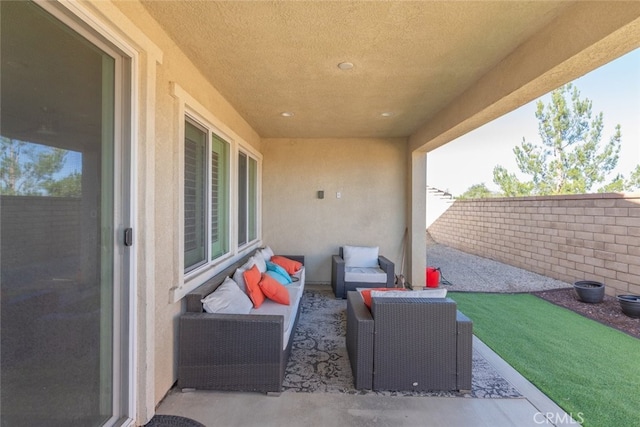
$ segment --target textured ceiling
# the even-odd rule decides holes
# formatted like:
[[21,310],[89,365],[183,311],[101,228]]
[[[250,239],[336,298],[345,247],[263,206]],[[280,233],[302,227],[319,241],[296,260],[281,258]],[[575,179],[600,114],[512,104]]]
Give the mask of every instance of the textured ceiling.
[[[145,7],[201,71],[262,137],[407,137],[454,100],[531,36],[541,31],[571,3],[563,1],[434,2],[420,1],[377,2],[331,1],[298,2],[200,1],[142,1]],[[345,61],[353,63],[353,69],[343,71],[336,66]],[[294,113],[294,117],[281,117],[284,111]],[[383,112],[391,113],[390,117],[382,117]]]

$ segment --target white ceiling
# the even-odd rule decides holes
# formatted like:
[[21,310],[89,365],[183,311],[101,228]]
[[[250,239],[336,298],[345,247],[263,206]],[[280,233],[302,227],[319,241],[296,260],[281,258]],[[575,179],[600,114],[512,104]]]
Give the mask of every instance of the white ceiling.
[[[446,108],[529,39],[547,31],[574,1],[483,1],[473,2],[451,1],[304,1],[143,1],[143,5],[200,70],[262,137],[408,137]],[[354,63],[351,70],[340,70],[337,65],[342,62]],[[293,117],[282,117],[281,112],[293,112]],[[555,46],[545,46],[551,53]]]

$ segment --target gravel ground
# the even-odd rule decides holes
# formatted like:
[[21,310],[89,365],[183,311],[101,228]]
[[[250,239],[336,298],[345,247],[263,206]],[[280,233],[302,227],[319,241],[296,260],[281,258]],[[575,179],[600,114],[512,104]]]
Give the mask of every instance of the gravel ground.
[[532,292],[571,287],[571,284],[488,259],[466,253],[435,242],[427,234],[427,265],[440,268],[441,280],[451,283],[443,285],[451,291],[502,292],[506,293],[523,292]]

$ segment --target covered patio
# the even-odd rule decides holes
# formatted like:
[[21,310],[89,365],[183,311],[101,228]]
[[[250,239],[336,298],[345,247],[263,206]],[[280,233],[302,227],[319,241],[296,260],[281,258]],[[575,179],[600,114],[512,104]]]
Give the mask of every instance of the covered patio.
[[[426,153],[637,47],[640,40],[640,5],[632,2],[253,2],[207,2],[191,4],[146,1],[116,3],[117,7],[144,31],[155,35],[193,65],[189,80],[179,77],[173,70],[182,69],[169,54],[165,57],[166,79],[180,85],[181,91],[174,91],[180,105],[199,104],[254,146],[261,156],[260,215],[261,241],[282,252],[305,254],[308,283],[329,283],[330,257],[342,243],[378,245],[399,267],[405,243],[405,274],[414,287],[424,286],[426,189]],[[172,383],[166,373],[173,365],[167,343],[155,351],[155,399],[159,400]],[[176,314],[175,305],[162,309],[162,299],[155,315],[165,318]],[[173,343],[172,330],[154,342]],[[163,247],[171,247],[178,243],[159,235]],[[202,97],[202,88],[211,85],[215,92]],[[156,175],[161,187],[175,185]],[[406,243],[402,242],[405,228],[408,232]]]
[[[44,230],[57,230],[52,206],[63,199],[46,192],[28,198],[21,194],[3,198],[3,256],[3,290],[3,302],[20,313],[43,293],[47,313],[34,312],[34,337],[50,328],[61,334],[44,346],[35,337],[30,344],[46,359],[54,351],[70,383],[38,409],[47,416],[57,407],[61,423],[85,417],[107,425],[144,425],[157,413],[185,414],[210,425],[251,425],[256,416],[265,424],[413,424],[432,418],[434,424],[536,425],[535,413],[558,410],[526,384],[520,385],[527,398],[506,402],[430,398],[397,400],[385,397],[284,394],[278,398],[249,394],[199,392],[167,395],[177,381],[178,319],[185,310],[184,295],[263,245],[269,245],[277,254],[304,254],[307,284],[324,285],[330,282],[332,257],[342,245],[378,246],[415,288],[425,287],[426,247],[426,156],[434,149],[640,46],[640,3],[633,1],[497,1],[493,2],[425,1],[187,1],[113,0],[3,2],[2,136],[4,140],[70,151],[78,161],[78,190],[72,195],[74,217],[67,214],[69,245],[57,237],[46,239],[31,225],[36,222]],[[79,374],[60,345],[73,333],[60,318],[81,328],[87,324],[83,315],[95,322],[78,348],[92,348],[91,377]],[[20,381],[20,370],[51,369],[39,360],[22,357],[19,346],[5,346],[16,366],[2,365]],[[91,384],[89,404],[75,408],[78,377]],[[30,404],[28,399],[11,406],[18,418]],[[25,288],[23,270],[41,274]],[[24,337],[4,322],[15,343]],[[23,215],[28,209],[43,216],[34,221]],[[93,304],[81,313],[76,309],[85,300]],[[6,271],[21,280],[8,283]],[[33,257],[37,247],[46,263]],[[17,382],[26,397],[35,395]],[[41,210],[33,200],[50,207]]]
[[[480,340],[474,337],[473,346],[481,358],[488,363],[498,376],[516,390],[518,395],[492,396],[427,396],[387,395],[362,392],[354,394],[352,390],[321,392],[298,392],[287,390],[277,397],[259,394],[205,391],[182,391],[174,387],[158,407],[157,414],[180,416],[211,426],[217,425],[238,426],[266,425],[270,426],[329,425],[359,426],[366,425],[401,426],[496,426],[577,425],[577,421],[508,364]],[[439,285],[451,291],[509,292],[530,292],[570,286],[569,284],[505,264],[462,252],[434,242],[427,236],[427,254],[432,264],[441,267],[445,284]],[[316,288],[329,288],[329,285],[315,285]],[[500,386],[494,383],[494,393]],[[455,299],[455,292],[449,294]]]

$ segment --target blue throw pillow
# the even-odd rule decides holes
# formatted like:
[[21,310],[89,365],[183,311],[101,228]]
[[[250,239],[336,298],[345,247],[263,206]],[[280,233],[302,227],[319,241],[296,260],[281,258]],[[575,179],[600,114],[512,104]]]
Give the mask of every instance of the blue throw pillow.
[[287,284],[292,283],[292,280],[290,276],[286,270],[282,267],[281,266],[269,261],[266,262],[267,268],[267,270],[270,271],[277,273],[282,276],[286,281],[280,283]]
[[287,285],[291,282],[289,277],[289,279],[281,274],[275,271],[271,270],[267,270],[266,274],[270,276],[283,285]]

